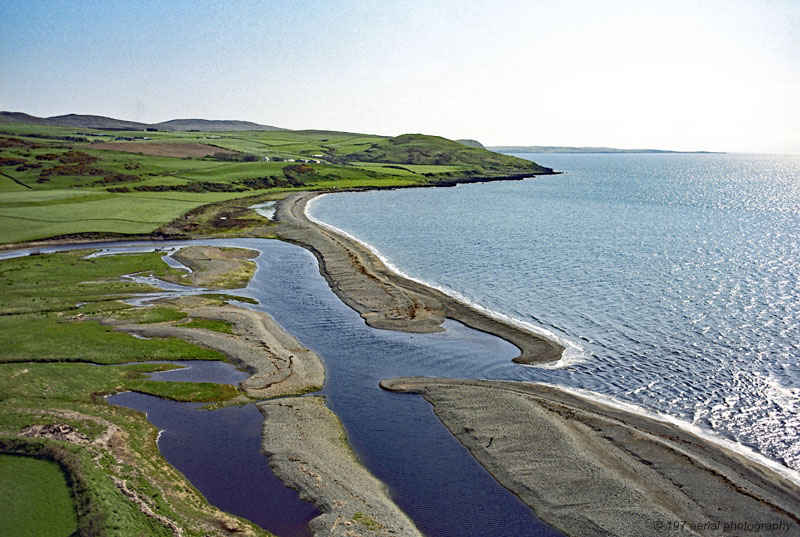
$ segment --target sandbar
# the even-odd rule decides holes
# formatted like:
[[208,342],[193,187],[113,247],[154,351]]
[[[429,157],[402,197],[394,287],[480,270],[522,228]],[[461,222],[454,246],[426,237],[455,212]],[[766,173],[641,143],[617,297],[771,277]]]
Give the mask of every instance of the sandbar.
[[399,275],[388,269],[380,259],[360,243],[313,222],[305,214],[306,204],[319,192],[307,192],[291,195],[278,202],[276,210],[276,232],[281,239],[301,245],[311,251],[318,259],[321,273],[341,300],[360,314],[368,325],[376,328],[423,333],[442,331],[441,324],[449,317],[471,328],[496,335],[520,348],[520,354],[513,361],[525,364],[551,362],[559,359],[564,349],[560,344],[523,328],[492,317],[437,290]]
[[262,450],[268,457],[275,474],[289,486],[299,491],[300,498],[312,502],[323,514],[312,520],[308,525],[317,537],[339,536],[418,537],[422,536],[413,523],[391,500],[384,484],[374,477],[362,466],[349,446],[344,429],[336,415],[326,407],[323,398],[312,396],[274,399],[257,405],[266,419],[262,434]]
[[439,419],[501,484],[519,496],[543,520],[569,535],[611,535],[621,537],[742,535],[752,533],[758,523],[770,535],[792,535],[800,528],[800,486],[783,476],[741,454],[662,421],[612,407],[548,385],[515,382],[426,378],[400,378],[383,381],[380,386],[390,391],[419,394],[432,404]]
[[210,330],[186,327],[179,324],[156,323],[150,324],[118,324],[115,329],[145,337],[174,337],[221,352],[234,364],[252,375],[239,384],[248,396],[255,398],[265,398],[299,394],[317,391],[324,385],[324,365],[316,353],[303,347],[298,341],[275,322],[268,314],[230,305],[220,306],[203,306],[185,309],[191,319],[207,319],[224,321],[232,324],[233,335]]

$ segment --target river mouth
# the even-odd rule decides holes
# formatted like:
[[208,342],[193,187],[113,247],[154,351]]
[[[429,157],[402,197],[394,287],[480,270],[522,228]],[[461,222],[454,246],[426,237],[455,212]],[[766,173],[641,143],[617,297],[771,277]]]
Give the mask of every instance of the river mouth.
[[459,537],[465,535],[543,536],[563,535],[539,520],[528,507],[495,480],[439,421],[429,404],[419,397],[391,393],[380,389],[380,380],[400,376],[428,376],[494,378],[510,375],[525,367],[510,362],[519,349],[500,338],[468,328],[454,321],[444,322],[445,331],[431,334],[416,334],[376,329],[366,325],[360,315],[343,303],[332,291],[320,274],[316,258],[309,252],[288,243],[269,243],[269,254],[258,257],[259,268],[248,289],[260,303],[252,308],[269,313],[281,326],[322,357],[326,366],[326,381],[323,391],[327,404],[339,417],[346,429],[349,442],[363,464],[388,486],[392,498],[427,536]]
[[[267,313],[306,347],[318,353],[326,365],[326,383],[322,392],[328,405],[341,419],[352,447],[364,466],[387,485],[392,498],[426,536],[501,535],[510,537],[562,535],[538,519],[528,507],[495,480],[439,421],[429,404],[418,397],[381,391],[379,381],[396,376],[434,376],[484,378],[511,378],[524,367],[510,362],[519,349],[499,338],[447,321],[444,332],[433,334],[412,334],[371,328],[333,293],[319,272],[316,257],[298,246],[273,240],[235,239],[156,244],[150,248],[187,244],[209,244],[259,249],[258,270],[247,288],[227,292],[258,300],[258,305],[241,304]],[[193,403],[178,403],[128,391],[108,398],[109,402],[146,412],[150,421],[163,432],[158,443],[163,455],[214,505],[248,519],[281,536],[310,535],[307,524],[318,512],[275,478],[259,448],[263,418],[254,405],[206,411]],[[176,380],[183,374],[194,380],[221,382],[223,376],[198,377],[204,366],[192,362],[190,369],[159,373],[158,378]],[[88,245],[88,247],[130,247],[130,243]],[[275,480],[268,490],[261,485]]]

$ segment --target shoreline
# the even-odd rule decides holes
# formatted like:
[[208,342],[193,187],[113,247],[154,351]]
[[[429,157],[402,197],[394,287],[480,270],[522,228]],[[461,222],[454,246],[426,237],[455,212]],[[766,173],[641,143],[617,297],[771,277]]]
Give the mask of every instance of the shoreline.
[[[533,404],[551,418],[551,430],[572,435],[572,444],[583,443],[575,453],[585,457],[627,463],[616,465],[616,473],[636,475],[609,476],[622,479],[622,489],[649,499],[637,516],[650,522],[650,526],[637,526],[637,532],[625,533],[625,528],[614,530],[617,535],[663,535],[653,529],[658,520],[682,520],[692,524],[711,520],[700,507],[693,507],[680,498],[685,489],[706,490],[708,479],[725,482],[709,500],[727,502],[731,493],[755,499],[762,505],[778,504],[792,523],[800,524],[800,487],[748,457],[671,424],[646,416],[625,411],[557,388],[527,383],[492,381],[418,378],[414,379],[394,379],[380,383],[384,389],[420,394],[433,404],[437,416],[501,484],[522,498],[543,520],[553,523],[547,517],[565,516],[578,525],[570,511],[583,508],[568,499],[559,502],[567,509],[550,506],[551,513],[541,512],[522,496],[535,489],[516,479],[528,476],[530,460],[518,451],[497,459],[487,448],[498,448],[502,437],[491,435],[488,441],[475,430],[476,411],[490,414],[491,420],[478,423],[516,433],[515,407]],[[311,222],[304,214],[305,203],[320,193],[302,193],[290,196],[278,203],[279,235],[283,240],[297,244],[311,251],[319,261],[320,272],[340,299],[360,313],[369,326],[413,332],[436,332],[445,318],[453,318],[472,328],[498,336],[516,345],[523,352],[514,361],[520,362],[527,349],[510,338],[526,339],[515,332],[525,331],[492,318],[436,290],[393,273],[371,252],[361,244]],[[568,454],[547,448],[548,464],[572,471],[575,462]],[[594,481],[588,488],[585,481],[575,492],[594,494],[596,503],[611,501]],[[729,515],[730,521],[747,516],[759,522],[760,513],[743,509],[739,511],[720,511]],[[676,489],[675,479],[665,476],[673,467],[689,468],[681,473],[686,483]],[[653,507],[664,490],[670,490],[671,506]],[[613,439],[604,438],[599,424],[620,434]],[[479,317],[474,325],[456,316],[465,312]],[[554,479],[542,481],[548,485],[537,500],[552,492]],[[442,395],[448,388],[462,393],[448,400]],[[360,296],[347,294],[360,286],[367,286]],[[530,436],[520,439],[523,446],[535,446]],[[485,402],[505,398],[495,406]],[[702,531],[700,535],[717,535],[722,533]],[[644,485],[642,474],[652,474]],[[665,516],[653,519],[653,513]],[[601,442],[613,444],[602,448]],[[660,462],[649,460],[661,456]]]
[[557,342],[523,328],[495,318],[438,290],[393,272],[372,252],[360,243],[313,222],[305,215],[305,207],[310,200],[318,196],[320,192],[306,192],[288,196],[278,202],[276,210],[277,234],[282,240],[300,245],[313,253],[318,259],[321,273],[337,296],[346,304],[359,313],[368,325],[377,328],[422,333],[442,331],[441,325],[445,319],[453,319],[473,329],[492,334],[513,344],[521,351],[512,361],[523,364],[537,364],[557,361],[562,355],[564,347]]
[[[438,418],[499,482],[521,498],[540,518],[569,535],[659,536],[667,529],[679,535],[721,535],[747,524],[773,524],[785,533],[800,523],[800,486],[743,455],[663,421],[611,407],[549,385],[519,382],[429,378],[397,378],[381,382],[381,387],[392,392],[418,394],[431,403]],[[509,420],[509,416],[523,416],[524,420]],[[686,524],[675,528],[676,521]]]
[[[434,406],[435,414],[501,484],[522,498],[543,520],[573,535],[595,532],[607,524],[615,535],[659,535],[664,532],[653,531],[657,522],[675,520],[706,524],[705,530],[678,532],[687,535],[718,535],[723,523],[746,523],[758,516],[785,524],[800,524],[800,485],[745,454],[670,423],[638,413],[628,411],[554,387],[530,383],[420,378],[412,388],[400,388],[401,378],[382,382],[380,387],[393,391],[419,393]],[[366,245],[310,220],[305,213],[306,204],[318,194],[308,193],[286,197],[277,204],[278,237],[309,249],[319,260],[320,272],[337,295],[372,327],[405,331],[438,331],[438,319],[451,318],[515,344],[522,352],[514,361],[527,364],[545,361],[537,348],[544,339],[537,335],[532,349],[525,331],[492,318],[435,289],[392,272]],[[618,461],[607,473],[612,484],[624,492],[638,497],[639,510],[617,505],[603,493],[599,484],[585,485],[597,477],[591,470],[561,498],[554,496],[552,484],[561,475],[538,475],[535,484],[518,477],[532,475],[526,455],[518,446],[535,446],[535,431],[520,431],[510,455],[494,459],[485,452],[498,438],[479,438],[474,435],[476,421],[510,431],[517,427],[515,405],[531,393],[535,393],[540,406],[547,407],[551,415],[550,430],[561,432],[582,427],[580,445],[569,454],[556,450],[547,454],[547,464],[569,471],[577,458]],[[429,385],[461,383],[464,392],[449,402],[458,407],[446,418]],[[574,516],[560,506],[583,503],[584,516]],[[485,401],[513,392],[509,402],[492,407]],[[615,511],[598,525],[589,511]],[[654,505],[668,491],[672,502],[655,509]],[[537,483],[544,483],[535,499],[530,496]],[[617,436],[612,441],[602,436],[612,428]],[[391,316],[405,306],[411,315]],[[583,493],[592,497],[587,503],[575,498]],[[421,306],[427,315],[413,315]],[[738,506],[727,510],[725,501]],[[466,393],[472,388],[480,388],[479,393]],[[649,448],[637,454],[644,443]],[[575,436],[566,443],[575,445]],[[725,512],[729,520],[719,518]]]
[[[203,236],[169,229],[177,221],[200,208],[221,205],[232,201],[259,200],[271,194],[257,194],[200,206],[178,218],[161,226],[152,232],[137,234],[128,234],[116,232],[81,232],[0,244],[0,252],[74,244],[87,244],[109,242],[136,241],[154,241],[152,242],[199,240],[206,238],[227,238],[229,237]],[[559,175],[563,173],[550,168],[540,166],[541,170],[522,173],[491,175],[478,175],[449,179],[441,179],[434,182],[406,185],[378,186],[380,185],[354,187],[343,190],[334,190],[331,192],[353,192],[377,190],[391,190],[411,188],[421,188],[454,187],[460,184],[471,184],[504,181],[518,181],[541,175]],[[279,202],[286,198],[272,199],[268,197],[266,201]],[[246,235],[241,235],[229,238],[246,238]],[[299,193],[316,192],[320,191],[300,191]]]

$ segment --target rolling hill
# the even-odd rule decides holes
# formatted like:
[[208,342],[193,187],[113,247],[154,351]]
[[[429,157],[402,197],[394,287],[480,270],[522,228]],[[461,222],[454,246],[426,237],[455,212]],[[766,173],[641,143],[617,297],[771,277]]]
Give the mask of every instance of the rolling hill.
[[470,146],[437,136],[410,133],[394,137],[320,130],[279,130],[247,122],[176,120],[154,126],[104,117],[71,114],[54,118],[41,118],[19,113],[2,113],[0,127],[0,243],[21,242],[55,237],[110,238],[135,235],[170,236],[223,236],[245,233],[249,228],[268,225],[248,207],[259,201],[274,200],[292,191],[443,186],[489,181],[516,180],[554,172],[531,161]]
[[286,130],[279,127],[258,124],[253,122],[233,120],[181,119],[176,119],[159,123],[152,126],[165,131],[192,131],[215,132],[246,131],[279,131]]
[[182,119],[176,119],[154,124],[149,124],[93,115],[71,114],[42,118],[19,112],[12,112],[2,111],[0,115],[0,123],[17,123],[59,127],[72,127],[120,131],[124,130],[193,131],[216,132],[239,131],[280,131],[285,129],[246,121],[228,120]]

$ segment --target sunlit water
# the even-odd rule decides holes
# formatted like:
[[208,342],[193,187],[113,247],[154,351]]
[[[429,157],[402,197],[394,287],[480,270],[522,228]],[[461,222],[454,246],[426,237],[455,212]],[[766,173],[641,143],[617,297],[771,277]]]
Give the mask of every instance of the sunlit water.
[[460,294],[476,304],[536,326],[569,344],[567,365],[553,369],[489,365],[477,376],[542,381],[584,389],[674,416],[751,448],[791,468],[800,468],[800,157],[732,155],[529,155],[520,155],[566,173],[516,182],[463,185],[455,188],[402,190],[328,195],[312,202],[309,214],[368,242],[403,273]]

